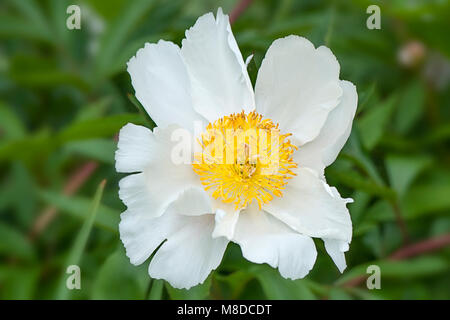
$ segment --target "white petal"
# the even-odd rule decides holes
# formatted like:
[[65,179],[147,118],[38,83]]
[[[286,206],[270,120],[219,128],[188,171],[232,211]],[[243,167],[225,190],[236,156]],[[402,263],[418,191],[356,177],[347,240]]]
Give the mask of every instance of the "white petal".
[[217,238],[210,237],[214,227],[214,216],[210,214],[208,215],[186,217],[182,226],[172,235],[168,239],[159,249],[154,256],[149,266],[149,273],[151,277],[159,279],[165,279],[175,288],[189,288],[205,281],[211,271],[215,269],[219,266],[228,243],[227,239],[223,237]]
[[119,181],[119,197],[127,207],[130,210],[137,212],[146,212],[150,216],[158,216],[162,214],[162,210],[157,204],[155,209],[153,206],[157,202],[153,203],[156,197],[151,195],[151,184],[146,178],[145,173],[139,173],[126,176]]
[[205,281],[211,271],[215,269],[219,266],[228,242],[224,237],[212,239],[211,234],[214,224],[213,215],[206,215],[192,218],[199,221],[190,222],[183,228],[179,230],[162,245],[153,258],[149,266],[149,273],[151,277],[159,279],[165,279],[175,288],[189,288]]
[[326,250],[338,268],[341,273],[345,270],[347,266],[344,253],[348,251],[349,247],[348,243],[344,241],[324,238],[323,240],[325,245]]
[[135,90],[137,98],[150,116],[159,127],[164,127],[170,124],[177,124],[192,131],[193,127],[194,121],[205,121],[194,109],[192,105],[191,88],[189,77],[178,46],[170,42],[161,40],[156,44],[146,43],[144,48],[138,50],[136,56],[131,58],[127,65],[127,69],[131,77],[132,84]]
[[215,237],[219,237],[223,236],[230,240],[231,240],[234,235],[236,225],[239,218],[240,211],[239,209],[235,209],[233,205],[228,203],[224,203],[222,200],[213,199],[212,202],[215,214],[215,227],[212,236]]
[[121,221],[119,225],[120,237],[125,247],[127,256],[129,257],[132,264],[139,265],[149,258],[152,252],[171,234],[176,230],[176,220],[174,215],[167,215],[165,214],[160,217],[154,218],[150,217],[141,211],[133,211],[127,210],[121,214]]
[[[117,166],[122,168],[143,170],[143,172],[125,177],[119,183],[119,196],[128,208],[132,211],[144,211],[148,215],[152,217],[160,216],[164,212],[168,205],[178,197],[181,192],[190,188],[202,188],[198,176],[194,173],[190,164],[175,164],[172,158],[172,149],[180,143],[172,141],[171,135],[178,127],[174,126],[170,126],[163,129],[155,128],[153,133],[149,133],[144,139],[135,145],[130,145],[119,150],[117,161]],[[139,166],[126,167],[126,163],[128,158],[133,161],[138,153],[134,152],[141,147],[142,151],[140,157],[150,157],[137,162],[139,165],[147,163],[143,168]],[[145,146],[140,143],[147,141]],[[122,145],[120,141],[118,145]]]
[[299,234],[269,214],[252,206],[242,211],[239,218],[233,240],[241,246],[244,257],[250,261],[257,263],[267,263],[274,268],[278,267],[281,275],[286,278],[295,279],[302,278],[307,275],[314,265],[317,254],[313,240],[309,237]]
[[211,122],[226,115],[244,110],[248,112],[254,109],[254,96],[252,86],[247,72],[246,67],[231,30],[228,16],[223,14],[220,8],[215,19],[212,13],[205,14],[198,19],[193,27],[186,31],[186,38],[182,42],[181,52],[187,67],[191,81],[193,104],[195,110]]
[[199,216],[188,216],[177,210],[190,206],[189,202],[199,201],[198,194],[191,193],[189,197],[184,194],[171,204],[163,216],[155,218],[150,218],[143,212],[132,212],[128,210],[121,215],[121,222],[119,226],[121,239],[126,249],[126,253],[132,263],[136,265],[143,263],[162,242],[167,239],[156,252],[149,266],[150,277],[167,280],[174,288],[189,288],[203,282],[211,271],[219,265],[228,242],[224,237],[213,239],[211,235],[214,225],[214,215],[210,214]]
[[351,82],[345,81],[341,81],[341,86],[343,90],[343,95],[341,101],[337,107],[330,112],[326,121],[319,135],[313,140],[300,147],[294,154],[294,160],[301,166],[308,167],[316,170],[319,174],[323,174],[324,168],[334,162],[334,161],[350,135],[353,119],[355,115],[358,100],[356,88]]
[[315,49],[313,44],[307,39],[296,36],[289,36],[274,41],[268,50],[258,73],[255,90],[256,108],[258,112],[280,124],[280,128],[285,132],[292,133],[296,141],[300,145],[312,140],[318,135],[327,118],[329,112],[338,105],[342,92],[339,82],[339,65],[336,59],[329,49],[323,46]]
[[245,62],[246,67],[248,67],[249,63],[250,63],[254,56],[254,54],[249,55],[246,59]]
[[341,198],[336,189],[328,186],[325,182],[320,179],[315,171],[307,168],[300,168],[297,172],[297,176],[289,180],[282,197],[276,197],[263,208],[295,230],[301,233],[312,237],[329,238],[350,242],[352,234],[352,226],[350,216],[346,204],[350,200]]
[[175,208],[173,209],[182,215],[195,216],[207,214],[212,214],[214,211],[211,201],[212,200],[209,194],[201,187],[192,187],[181,194],[178,199],[174,204]]
[[116,171],[127,173],[143,171],[149,164],[154,156],[152,153],[152,149],[153,133],[148,128],[129,123],[121,129],[119,134],[118,149],[115,154],[116,166]]

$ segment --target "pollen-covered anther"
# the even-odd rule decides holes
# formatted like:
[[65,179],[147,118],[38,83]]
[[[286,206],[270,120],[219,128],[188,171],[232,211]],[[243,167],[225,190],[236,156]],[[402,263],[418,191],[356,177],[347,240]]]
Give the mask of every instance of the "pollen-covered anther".
[[211,192],[212,196],[225,202],[234,204],[236,209],[244,208],[256,200],[260,208],[263,204],[271,201],[274,195],[280,197],[288,181],[295,174],[292,170],[297,167],[292,158],[293,152],[297,149],[288,138],[291,134],[281,134],[279,128],[269,119],[263,119],[262,115],[255,112],[246,113],[242,112],[223,117],[209,124],[198,140],[201,151],[195,152],[194,157],[193,169],[199,176],[206,190]]

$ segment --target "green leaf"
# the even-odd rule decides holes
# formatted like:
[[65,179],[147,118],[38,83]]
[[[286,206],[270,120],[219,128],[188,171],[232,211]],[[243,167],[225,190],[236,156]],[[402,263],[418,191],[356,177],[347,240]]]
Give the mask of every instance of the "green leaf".
[[379,300],[386,299],[386,298],[383,294],[387,290],[371,290],[354,287],[350,288],[346,288],[346,292],[353,295],[354,296],[358,299],[367,300]]
[[15,139],[0,145],[0,162],[12,159],[32,159],[38,155],[44,155],[52,151],[57,147],[70,141],[100,138],[105,137],[109,137],[118,133],[121,127],[130,122],[137,124],[142,124],[143,120],[141,116],[137,114],[126,114],[114,115],[96,119],[89,119],[75,122],[69,125],[56,135],[52,135],[48,130],[39,131],[33,134],[20,139]]
[[35,0],[25,0],[21,1],[9,1],[9,3],[15,7],[21,13],[28,23],[32,24],[34,29],[40,30],[44,34],[48,35],[50,38],[50,29],[47,23],[47,20]]
[[8,3],[15,8],[20,13],[20,17],[12,16],[11,14],[2,16],[0,18],[0,35],[8,36],[23,37],[49,42],[53,42],[49,26],[47,23],[46,18],[35,0],[11,1]]
[[218,281],[222,284],[226,284],[230,292],[229,294],[231,299],[238,299],[244,290],[250,280],[254,279],[254,275],[248,272],[244,269],[245,270],[239,270],[225,276],[220,274],[216,273],[214,279]]
[[[91,207],[89,214],[86,218],[70,250],[68,257],[66,261],[66,266],[75,265],[79,265],[83,252],[85,248],[94,223],[101,200],[106,182],[104,179],[99,185],[93,199]],[[66,299],[70,296],[70,292],[66,285],[66,274],[64,269],[63,271],[56,296],[57,300],[62,300]]]
[[413,126],[421,117],[423,113],[424,109],[425,95],[425,91],[423,86],[421,82],[417,81],[413,81],[412,83],[407,86],[400,97],[394,120],[395,124],[395,128],[398,133],[404,134],[408,132]]
[[333,287],[329,292],[328,299],[331,300],[353,300],[353,297],[350,295],[344,290],[340,288],[336,287]]
[[11,226],[0,222],[0,255],[8,255],[6,256],[22,259],[26,261],[30,261],[35,259],[35,253],[32,245],[26,237],[26,235],[18,231]]
[[362,112],[365,111],[366,107],[368,107],[370,102],[375,103],[377,102],[373,101],[373,100],[377,99],[376,92],[377,84],[376,82],[372,82],[369,87],[362,91],[358,94],[358,99],[359,101],[356,112],[357,115]]
[[0,136],[3,139],[18,139],[24,137],[26,133],[26,129],[16,114],[12,111],[10,107],[0,101]]
[[92,299],[111,299],[115,300],[126,299],[145,299],[146,290],[150,282],[150,278],[147,272],[146,266],[142,265],[138,267],[133,266],[126,256],[122,245],[119,243],[119,248],[108,257],[97,273],[92,289]]
[[372,159],[362,150],[358,134],[359,133],[353,131],[344,147],[344,151],[340,153],[342,158],[346,158],[352,161],[357,166],[365,172],[376,184],[381,185],[385,184],[378,171]]
[[104,117],[105,112],[107,109],[111,104],[112,97],[107,96],[100,99],[90,103],[82,107],[78,113],[73,123],[76,123],[89,120],[98,119],[102,117]]
[[65,142],[75,140],[89,139],[103,137],[112,135],[118,132],[121,127],[130,122],[137,124],[141,124],[143,122],[139,114],[129,114],[125,113],[125,114],[114,115],[97,119],[92,119],[76,122],[65,128],[58,136],[59,142]]
[[0,282],[1,286],[0,295],[0,299],[5,300],[26,300],[35,298],[36,290],[37,292],[40,272],[39,265],[34,265],[30,267],[26,267],[14,265],[10,266],[6,265],[0,265]]
[[372,195],[378,195],[388,199],[395,199],[396,195],[395,191],[388,187],[382,186],[384,185],[379,185],[360,175],[355,171],[348,171],[338,170],[333,167],[327,168],[327,175],[338,181],[338,182],[350,187],[354,188]]
[[[71,1],[65,0],[50,0],[49,3],[50,14],[52,29],[54,34],[52,36],[56,39],[60,45],[64,45],[66,50],[68,49],[68,40],[73,31],[68,29],[66,25],[66,20],[69,16],[66,11],[68,7],[72,4]],[[83,5],[81,11],[83,17]],[[82,23],[87,20],[82,20]]]
[[167,282],[165,282],[166,288],[168,292],[170,298],[174,300],[197,300],[204,299],[208,297],[210,293],[211,284],[212,280],[211,279],[212,275],[210,275],[203,283],[189,289],[190,290],[182,289],[178,289],[174,288]]
[[26,161],[34,158],[36,154],[41,154],[50,150],[54,147],[54,142],[50,138],[50,132],[47,130],[42,130],[20,139],[15,139],[8,141],[3,144],[0,144],[0,162],[8,160],[17,159],[22,159]]
[[435,144],[446,141],[450,138],[450,123],[445,123],[435,128],[428,134],[421,139],[419,141],[421,145],[428,145]]
[[291,280],[283,278],[276,269],[271,268],[265,264],[260,266],[255,266],[250,270],[259,281],[267,298],[274,300],[296,300],[294,299],[308,300],[315,299],[315,296],[307,284],[308,282],[302,279],[298,280]]
[[429,184],[425,185],[420,185],[412,187],[410,191],[405,196],[402,207],[405,209],[405,218],[411,219],[426,214],[436,213],[437,212],[450,210],[450,184]]
[[[38,194],[45,202],[58,208],[64,213],[70,214],[70,215],[83,221],[87,219],[91,205],[91,200],[85,197],[79,196],[66,196],[56,192],[41,190]],[[118,226],[120,219],[120,211],[113,209],[102,204],[99,204],[96,216],[94,221],[95,225],[106,229],[113,232],[118,232]]]
[[397,192],[399,196],[403,196],[407,191],[409,187],[414,180],[425,168],[431,164],[431,160],[429,157],[417,156],[408,156],[388,155],[386,158],[386,166],[390,181],[392,186]]
[[[25,226],[27,227],[31,224],[37,209],[36,185],[32,174],[28,168],[20,162],[15,162],[11,164],[8,177],[5,181],[5,189],[0,195],[0,211],[2,206],[8,207],[9,206],[15,208],[15,213],[14,217],[19,222],[21,226]],[[27,198],[27,202],[23,200]]]
[[72,86],[81,90],[86,91],[90,89],[90,84],[84,76],[80,73],[78,69],[66,68],[58,64],[57,62],[46,57],[45,58],[36,56],[24,55],[15,55],[11,61],[11,65],[9,69],[9,73],[10,77],[20,84],[27,87],[44,88],[51,88],[55,86],[59,86],[63,84]]
[[366,111],[366,112],[356,123],[361,136],[361,140],[364,146],[367,150],[371,150],[375,147],[382,136],[390,118],[396,104],[397,99],[397,95],[393,95],[379,105],[374,106]]
[[151,288],[148,299],[151,300],[161,300],[163,295],[164,287],[164,281],[159,279],[153,279],[152,283]]
[[450,229],[450,216],[445,216],[447,217],[439,217],[432,222],[431,230],[430,232],[430,236],[437,236],[447,234]]
[[356,190],[352,196],[354,202],[348,206],[351,214],[353,224],[358,224],[360,220],[361,220],[372,197],[367,193],[362,191]]
[[164,39],[168,41],[170,37],[158,34],[159,35],[147,35],[143,37],[138,38],[127,44],[125,48],[123,48],[115,58],[111,65],[108,66],[108,74],[115,74],[123,71],[126,69],[127,63],[132,57],[136,55],[137,51],[145,46],[145,43],[157,43],[160,39]]
[[64,147],[65,151],[70,154],[82,155],[90,159],[97,160],[110,164],[114,164],[114,154],[117,147],[117,143],[110,139],[90,139],[92,140],[80,141],[75,141],[67,143]]
[[101,75],[107,75],[111,74],[110,66],[115,66],[115,59],[121,52],[132,31],[140,20],[150,9],[153,5],[155,1],[143,0],[135,0],[126,4],[111,26],[104,35],[104,36],[101,42],[100,51],[98,55],[97,67]]
[[45,42],[52,42],[52,40],[46,32],[41,29],[37,28],[30,28],[29,22],[23,18],[15,17],[3,14],[0,14],[0,38],[25,38]]
[[353,268],[343,274],[336,283],[338,285],[344,284],[351,279],[361,276],[368,276],[367,269],[368,265],[375,265],[379,266],[381,273],[381,279],[400,279],[407,280],[435,275],[444,272],[448,269],[448,262],[443,258],[435,256],[423,256],[421,257],[400,261],[382,260],[365,263]]
[[156,125],[149,115],[145,110],[145,109],[137,99],[135,96],[136,95],[128,94],[127,95],[127,96],[134,106],[135,106],[142,118],[146,120],[145,122],[148,127],[150,128],[154,128]]
[[[357,236],[365,234],[377,230],[381,222],[395,221],[396,219],[395,213],[394,213],[391,202],[388,200],[384,199],[377,201],[368,208],[367,208],[361,221],[358,222],[355,226],[354,235]],[[406,218],[404,212],[402,217]],[[375,246],[375,244],[372,245]]]

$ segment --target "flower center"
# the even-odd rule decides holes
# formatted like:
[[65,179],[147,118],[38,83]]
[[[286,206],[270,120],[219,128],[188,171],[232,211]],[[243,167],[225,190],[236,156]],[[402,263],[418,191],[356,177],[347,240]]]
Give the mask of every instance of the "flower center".
[[201,151],[194,153],[193,169],[199,176],[206,190],[211,190],[213,198],[220,199],[226,203],[233,203],[237,209],[244,208],[254,200],[258,202],[259,207],[273,199],[273,195],[281,197],[288,180],[296,174],[291,170],[298,165],[293,162],[292,155],[297,148],[288,138],[291,134],[280,134],[279,128],[269,119],[265,119],[256,112],[245,113],[241,112],[221,118],[209,124],[198,140]]

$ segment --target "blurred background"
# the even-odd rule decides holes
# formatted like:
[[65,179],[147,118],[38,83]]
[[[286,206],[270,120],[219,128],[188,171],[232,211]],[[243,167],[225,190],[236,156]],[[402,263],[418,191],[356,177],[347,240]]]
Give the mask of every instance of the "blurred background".
[[[128,1],[0,0],[0,299],[399,299],[450,299],[450,293],[450,35],[450,3],[444,0],[337,1],[311,0],[250,1],[138,0]],[[132,266],[126,257],[118,233],[119,214],[126,209],[118,197],[118,181],[122,176],[114,171],[114,158],[117,132],[127,122],[154,127],[134,97],[126,63],[144,43],[165,39],[180,44],[186,29],[193,25],[198,16],[210,11],[216,12],[219,6],[232,16],[234,33],[244,57],[255,54],[248,68],[253,83],[266,50],[274,39],[292,34],[305,36],[317,46],[326,45],[332,49],[341,65],[341,79],[351,80],[358,88],[359,103],[351,137],[335,163],[325,170],[329,184],[338,187],[342,195],[356,200],[349,206],[354,227],[354,237],[347,255],[348,269],[341,275],[325,251],[321,240],[315,241],[319,252],[315,267],[305,279],[293,281],[283,279],[277,271],[265,265],[252,264],[243,259],[239,247],[230,243],[222,264],[203,284],[188,291],[174,289],[163,281],[150,279],[147,273],[148,262],[139,267]],[[66,267],[72,263],[81,267],[81,290],[66,289]],[[81,30],[68,30],[66,9],[72,3],[81,7]],[[367,266],[377,264],[381,270],[381,290],[366,288]],[[368,30],[366,8],[373,3],[380,7],[381,29]]]

